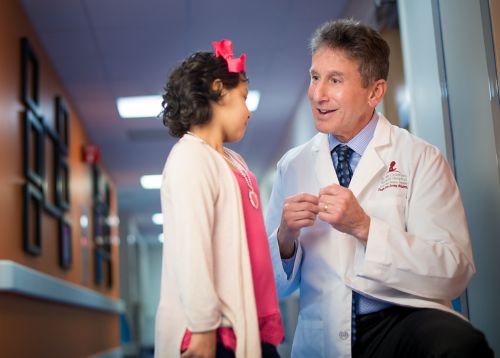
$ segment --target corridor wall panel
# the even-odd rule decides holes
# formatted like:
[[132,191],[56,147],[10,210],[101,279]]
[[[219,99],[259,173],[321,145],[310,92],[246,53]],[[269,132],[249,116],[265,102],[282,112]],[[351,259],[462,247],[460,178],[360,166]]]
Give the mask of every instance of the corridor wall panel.
[[[81,149],[90,142],[81,119],[30,23],[19,0],[0,1],[0,318],[0,356],[79,357],[112,350],[119,346],[119,309],[80,304],[79,293],[90,290],[97,301],[110,300],[120,307],[118,269],[117,226],[110,227],[108,257],[106,274],[111,278],[102,284],[91,278],[96,276],[92,254],[89,260],[83,260],[94,248],[94,241],[81,237],[80,216],[87,212],[89,224],[88,232],[92,232],[93,182],[92,167],[82,161]],[[46,282],[66,286],[71,297],[60,299],[60,293],[42,288],[44,299],[31,294],[31,287],[22,287],[24,281],[11,282],[16,273],[24,270],[31,280],[37,280],[37,273],[43,274],[42,287]],[[100,164],[100,171],[109,191],[108,215],[117,216],[116,190],[105,169]],[[23,99],[22,50],[27,43],[30,49],[29,65],[25,78],[31,100]],[[28,140],[32,145],[38,131],[32,130],[24,137],[28,115],[31,124],[42,123],[42,144],[25,147]],[[42,150],[44,154],[42,181],[35,172],[34,179],[26,172],[26,166],[31,167]],[[32,91],[34,78],[38,78],[37,91]],[[27,155],[28,163],[22,163]],[[40,201],[41,205],[30,206]]]

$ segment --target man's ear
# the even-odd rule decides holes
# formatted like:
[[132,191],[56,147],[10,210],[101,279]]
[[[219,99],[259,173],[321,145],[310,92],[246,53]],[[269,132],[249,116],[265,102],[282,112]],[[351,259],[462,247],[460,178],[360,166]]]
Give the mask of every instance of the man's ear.
[[369,105],[374,108],[381,102],[387,90],[387,83],[384,79],[380,79],[376,81],[371,85],[372,88],[368,102]]
[[212,85],[211,86],[213,91],[218,92],[222,92],[222,91],[224,87],[221,79],[215,79],[212,83]]

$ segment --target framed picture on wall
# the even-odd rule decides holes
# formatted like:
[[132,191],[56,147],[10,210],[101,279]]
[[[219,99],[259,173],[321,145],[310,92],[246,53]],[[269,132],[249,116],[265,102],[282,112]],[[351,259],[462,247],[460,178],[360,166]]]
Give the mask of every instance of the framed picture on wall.
[[72,262],[72,228],[70,222],[65,219],[62,216],[59,221],[59,264],[61,268],[66,269],[70,269]]
[[93,204],[93,231],[94,243],[96,247],[103,247],[105,243],[105,226],[106,222],[105,209],[102,203],[97,202]]
[[105,201],[104,203],[105,193],[104,189],[105,185],[104,177],[101,174],[99,167],[96,165],[92,165],[92,173],[93,211],[93,239],[95,247],[101,248],[105,245],[106,223],[106,219],[108,214],[108,210]]
[[24,250],[28,253],[34,256],[39,256],[41,253],[41,220],[43,204],[43,197],[42,192],[31,183],[27,182],[23,189],[24,193],[23,194],[23,244]]
[[70,206],[69,169],[66,159],[62,156],[58,154],[57,167],[56,184],[57,188],[56,193],[56,197],[57,205],[64,211],[69,210]]
[[113,274],[112,270],[113,268],[111,256],[111,252],[108,253],[107,266],[107,277],[106,283],[108,288],[112,288],[113,286]]
[[98,285],[106,284],[104,285],[108,288],[112,288],[113,284],[113,274],[112,269],[113,267],[111,258],[110,253],[101,247],[95,249],[95,283]]
[[94,252],[94,281],[96,285],[101,285],[101,284],[103,280],[103,272],[104,258],[104,254],[101,248],[95,247]]
[[102,175],[98,166],[92,164],[93,198],[93,228],[94,258],[95,262],[94,267],[95,271],[94,280],[97,285],[105,284],[110,289],[113,284],[113,277],[111,259],[111,227],[108,219],[110,214],[111,194],[111,190],[109,185],[104,176]]
[[94,163],[91,167],[92,171],[92,191],[93,201],[94,203],[102,201],[101,200],[101,175],[99,167],[95,164]]
[[56,96],[55,100],[56,128],[57,133],[59,137],[60,145],[61,152],[67,154],[69,146],[69,118],[68,111],[66,105],[64,101],[61,96]]
[[40,115],[39,104],[39,67],[38,60],[27,38],[21,38],[21,99],[25,106],[30,109],[36,114]]
[[103,245],[105,251],[110,254],[111,250],[111,226],[109,221],[111,204],[111,190],[109,184],[106,182],[104,182],[103,187],[104,192],[102,196],[103,198],[103,202],[104,228],[103,232],[104,240],[104,247]]
[[58,136],[53,129],[46,125],[44,128],[46,134],[45,139],[45,153],[49,154],[45,157],[44,188],[43,194],[44,202],[44,209],[55,218],[60,218],[62,214],[62,210],[58,207],[57,196],[57,191],[58,185],[57,181],[58,175],[59,147]]
[[23,163],[25,175],[27,179],[41,190],[43,189],[44,184],[44,144],[44,131],[43,118],[39,117],[31,110],[27,109],[24,114],[23,157]]

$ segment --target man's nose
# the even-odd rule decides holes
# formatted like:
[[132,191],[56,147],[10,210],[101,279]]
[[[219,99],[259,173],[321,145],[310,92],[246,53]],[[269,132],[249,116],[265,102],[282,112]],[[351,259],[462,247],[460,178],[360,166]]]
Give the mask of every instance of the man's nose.
[[327,91],[326,84],[322,82],[324,81],[319,81],[314,85],[313,92],[313,100],[316,102],[321,102],[327,100]]

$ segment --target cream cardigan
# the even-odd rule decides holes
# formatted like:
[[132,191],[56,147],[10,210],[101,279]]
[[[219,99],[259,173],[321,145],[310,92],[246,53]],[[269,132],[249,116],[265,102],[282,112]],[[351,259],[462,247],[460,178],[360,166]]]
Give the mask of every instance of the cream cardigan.
[[222,324],[232,326],[237,338],[236,358],[260,357],[261,353],[257,314],[240,191],[236,178],[220,154],[199,138],[186,133],[172,149],[164,167],[161,191],[161,202],[164,221],[163,259],[160,300],[156,315],[155,358],[179,357],[181,341],[186,328],[193,332],[202,332],[215,329]]

